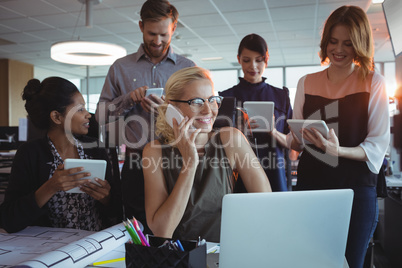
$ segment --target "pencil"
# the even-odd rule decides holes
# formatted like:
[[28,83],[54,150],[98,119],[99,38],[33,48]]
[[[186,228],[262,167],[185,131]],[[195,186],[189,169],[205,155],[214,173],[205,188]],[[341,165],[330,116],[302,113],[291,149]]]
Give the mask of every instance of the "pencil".
[[123,222],[123,223],[125,227],[128,232],[134,243],[134,244],[141,245],[142,245],[142,242],[140,240],[139,241],[135,232],[136,231],[132,229],[131,226],[124,221]]
[[137,231],[132,222],[127,218],[127,225],[129,225],[133,231],[133,232],[136,237],[137,241],[141,242],[140,243],[140,244],[145,245],[142,241],[142,240]]
[[94,266],[106,264],[115,262],[124,261],[125,259],[125,257],[121,258],[114,259],[108,260],[107,260],[93,263],[92,265]]
[[133,218],[133,224],[135,228],[141,239],[141,240],[145,245],[145,246],[149,247],[150,246],[147,240],[142,232],[136,219],[135,218],[134,216]]

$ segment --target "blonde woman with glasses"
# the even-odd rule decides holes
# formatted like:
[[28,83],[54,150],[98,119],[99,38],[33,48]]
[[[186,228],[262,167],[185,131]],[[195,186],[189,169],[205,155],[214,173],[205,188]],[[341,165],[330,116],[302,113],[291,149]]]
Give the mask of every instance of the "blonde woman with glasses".
[[[220,219],[222,199],[224,195],[232,192],[235,177],[240,173],[248,192],[270,192],[271,188],[267,178],[247,140],[239,130],[229,127],[220,129],[217,133],[212,130],[223,97],[215,96],[212,79],[208,71],[199,67],[189,67],[176,72],[167,81],[165,89],[166,95],[165,104],[161,106],[156,124],[156,132],[161,138],[150,143],[145,147],[143,157],[143,166],[145,182],[145,202],[147,222],[154,235],[162,237],[190,240],[196,239],[200,236],[208,241],[218,242],[220,237]],[[173,129],[167,122],[165,114],[168,104],[172,105],[182,113],[184,118],[181,123],[173,119]]]

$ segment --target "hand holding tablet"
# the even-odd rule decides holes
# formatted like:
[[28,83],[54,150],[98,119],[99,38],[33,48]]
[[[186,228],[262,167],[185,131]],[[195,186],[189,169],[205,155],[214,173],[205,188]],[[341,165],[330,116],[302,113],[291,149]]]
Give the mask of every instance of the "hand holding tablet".
[[243,103],[243,107],[246,111],[248,115],[250,120],[254,120],[258,127],[251,130],[254,132],[272,132],[273,128],[274,102],[266,101],[246,101]]
[[329,130],[324,120],[313,120],[293,119],[288,119],[287,122],[290,126],[291,130],[302,143],[310,144],[312,143],[307,140],[303,139],[302,134],[302,130],[305,129],[311,130],[313,128],[317,129],[323,136],[323,137],[327,139],[328,137]]
[[[92,175],[88,177],[84,177],[81,179],[90,179],[92,183],[99,185],[95,180],[95,178],[98,178],[102,180],[105,180],[106,167],[107,164],[105,160],[83,159],[65,159],[64,164],[64,169],[70,169],[76,167],[84,167],[84,170],[79,173],[88,172]],[[65,192],[69,193],[84,193],[78,188],[80,187],[76,187]]]

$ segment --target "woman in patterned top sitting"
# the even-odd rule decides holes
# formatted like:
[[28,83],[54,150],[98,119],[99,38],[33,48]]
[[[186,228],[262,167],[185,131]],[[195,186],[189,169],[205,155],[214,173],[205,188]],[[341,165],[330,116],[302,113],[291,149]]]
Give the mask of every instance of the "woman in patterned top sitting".
[[[122,210],[120,194],[120,187],[112,180],[111,171],[106,151],[99,148],[96,140],[84,136],[88,133],[90,114],[85,108],[85,101],[75,85],[61,77],[49,77],[41,82],[36,79],[30,80],[24,89],[22,97],[26,102],[25,106],[29,118],[36,127],[46,131],[46,136],[23,144],[18,150],[14,159],[8,187],[6,191],[4,203],[0,206],[0,225],[8,232],[16,232],[30,225],[69,228],[97,231],[116,223],[122,219]],[[96,179],[99,186],[86,179],[82,179],[87,173],[76,174],[81,168],[64,169],[63,161],[68,158],[84,159],[89,158],[107,160],[108,165],[105,180]],[[67,191],[78,186],[84,193],[67,193]]]

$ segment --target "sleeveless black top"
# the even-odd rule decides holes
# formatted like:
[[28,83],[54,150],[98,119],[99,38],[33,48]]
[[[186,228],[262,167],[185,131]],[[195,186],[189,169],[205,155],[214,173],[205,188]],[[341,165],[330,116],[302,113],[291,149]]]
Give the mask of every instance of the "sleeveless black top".
[[[320,87],[335,90],[337,89],[335,85],[318,83],[316,82],[324,80],[322,76],[326,75],[326,71],[314,74],[308,75],[305,81],[305,102],[303,108],[303,118],[308,119],[317,119],[324,120],[327,124],[329,128],[333,128],[339,140],[340,146],[351,147],[357,146],[364,141],[368,133],[368,109],[370,94],[370,89],[372,74],[367,77],[365,81],[359,82],[353,76],[349,79],[350,87],[350,94],[346,94],[333,98],[316,94]],[[306,145],[300,158],[298,169],[298,176],[297,189],[326,189],[349,188],[355,186],[376,186],[377,182],[377,174],[372,173],[364,161],[358,161],[339,157],[329,156],[314,146]]]

